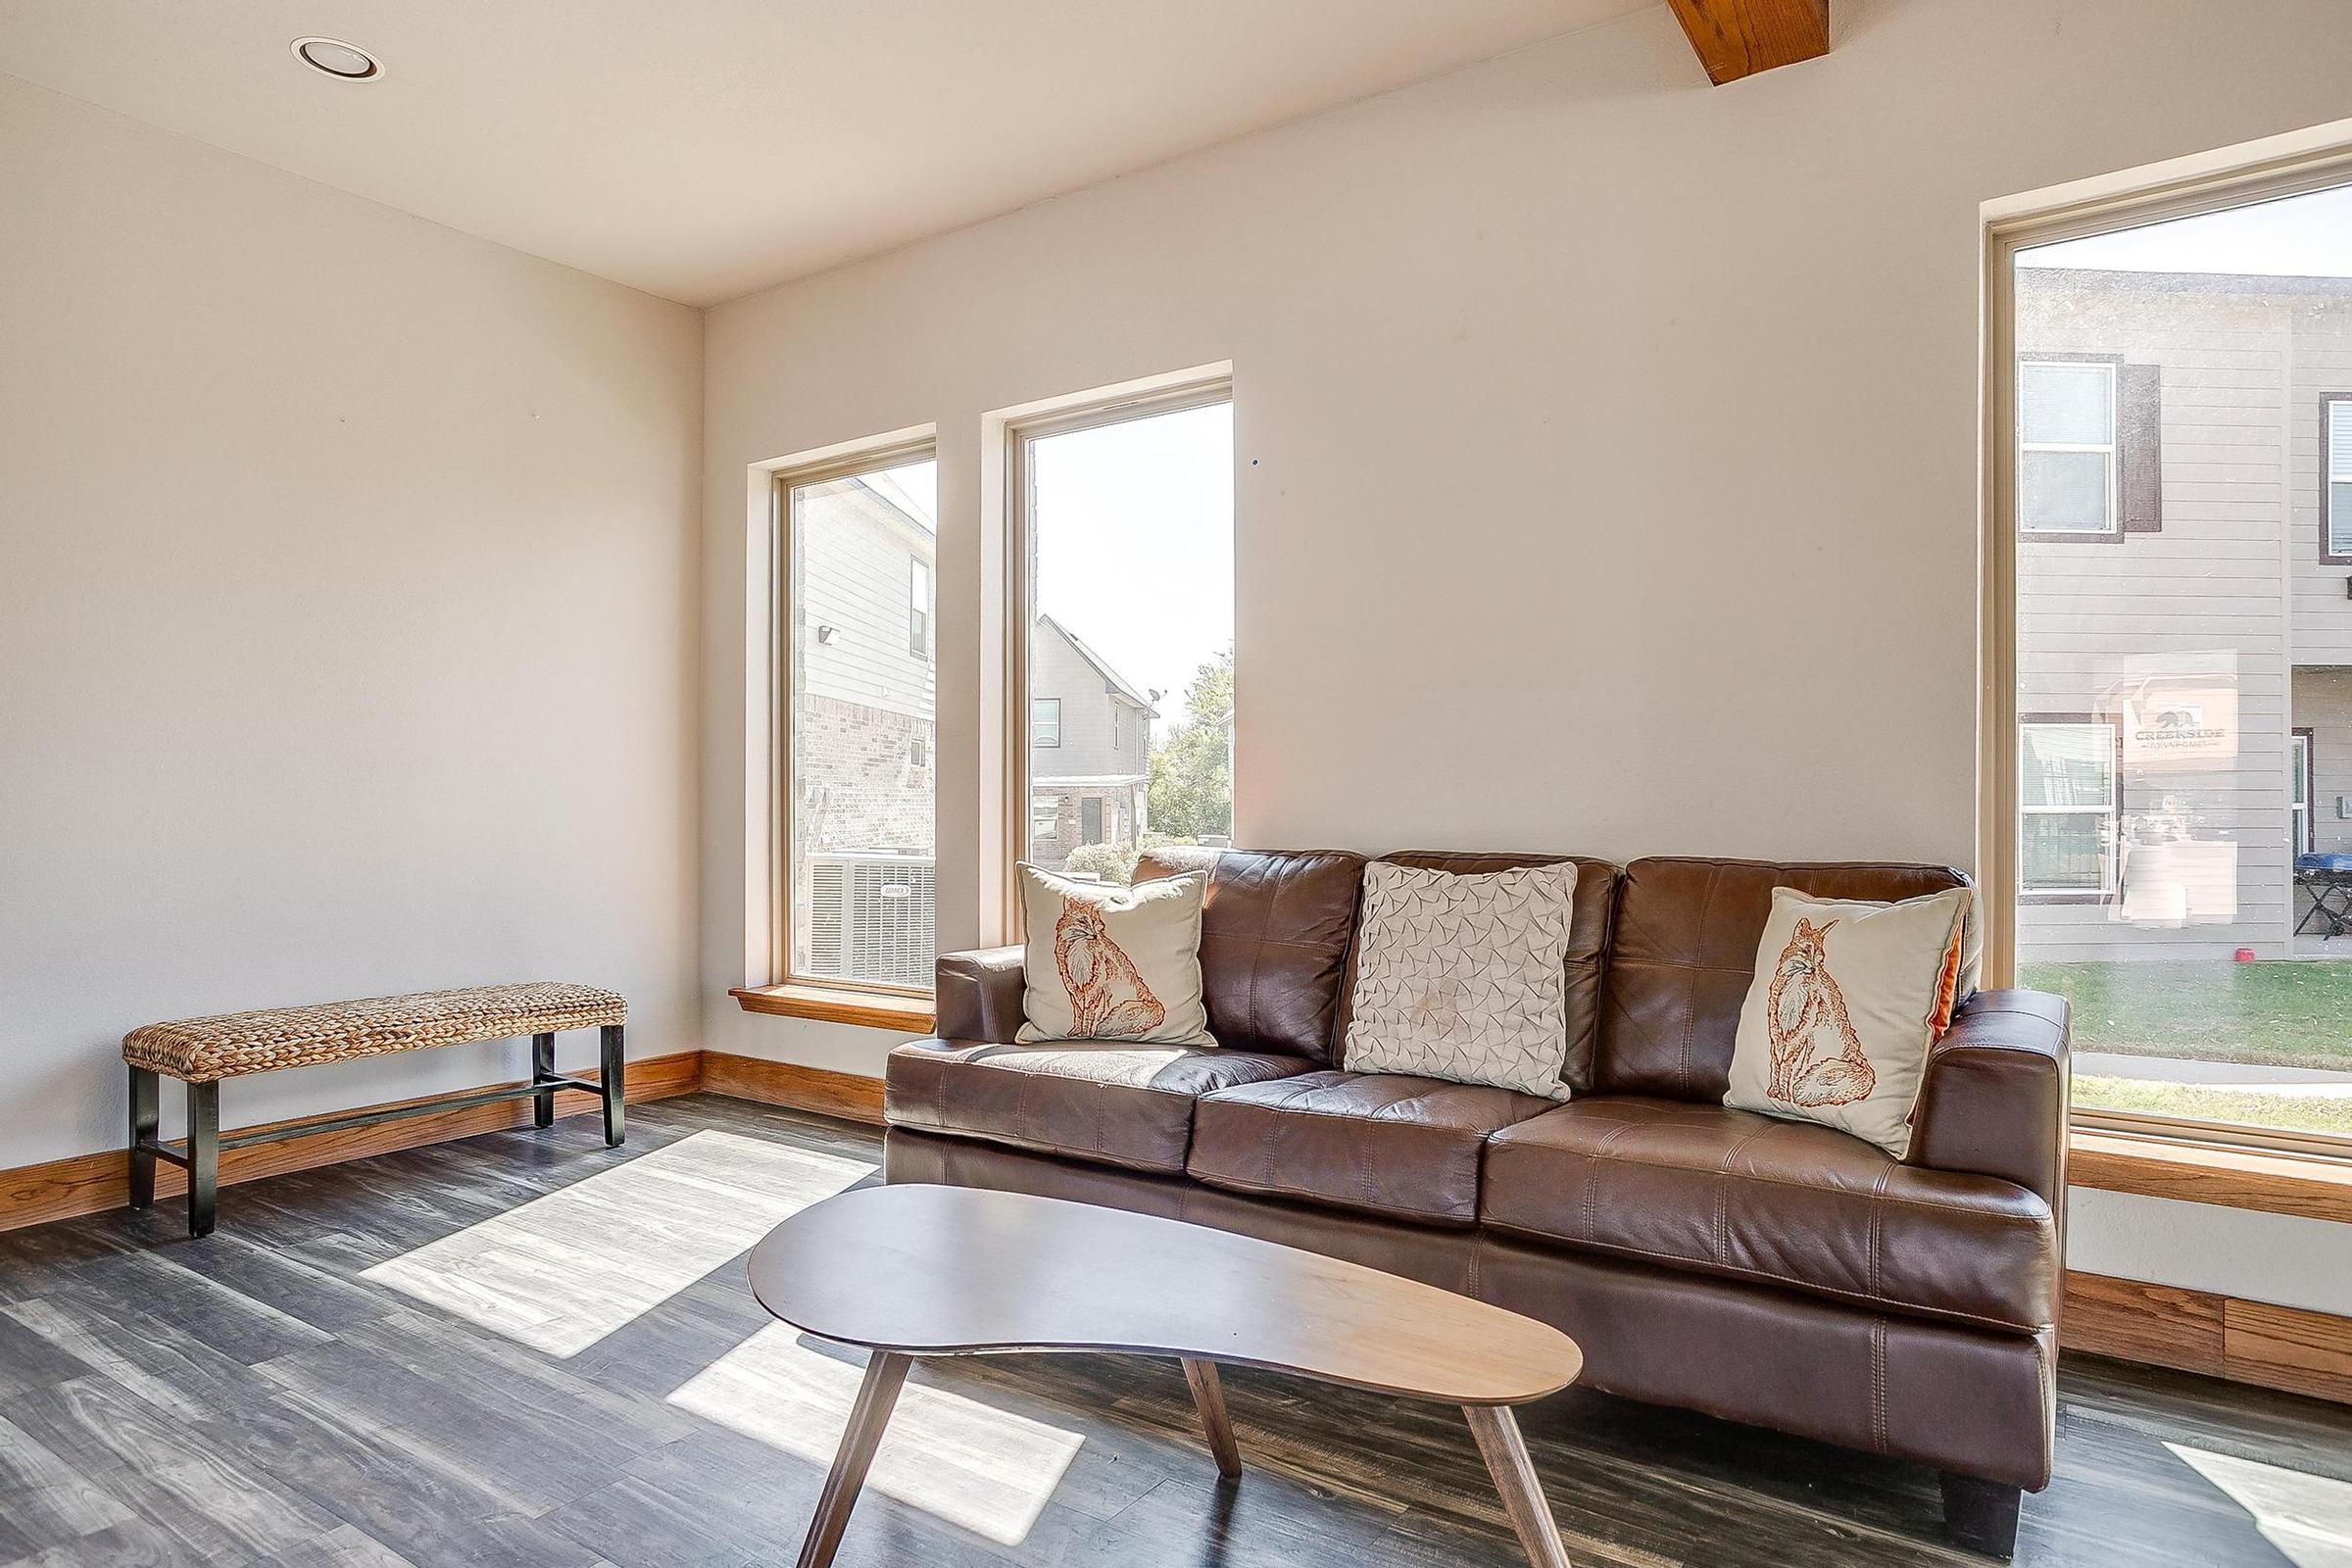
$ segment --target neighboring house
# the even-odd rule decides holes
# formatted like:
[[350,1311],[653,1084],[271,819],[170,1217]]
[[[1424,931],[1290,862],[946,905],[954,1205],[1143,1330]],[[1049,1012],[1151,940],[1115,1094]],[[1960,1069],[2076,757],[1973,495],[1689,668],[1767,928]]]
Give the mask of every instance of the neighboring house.
[[1059,868],[1073,850],[1088,844],[1133,845],[1146,829],[1151,725],[1157,715],[1151,697],[1138,691],[1088,646],[1049,614],[1037,616],[1030,647],[1031,733],[1031,858],[1043,867]]
[[934,533],[927,515],[883,475],[824,485],[808,505],[824,509],[800,541],[801,620],[794,640],[792,680],[800,710],[791,777],[801,852],[796,906],[808,911],[794,958],[794,973],[877,979],[918,988],[931,985],[933,958],[935,675],[933,626]]
[[2028,960],[2291,956],[2307,899],[2293,882],[2296,853],[2352,849],[2352,279],[2026,269],[2016,280],[2021,439],[2018,601],[2021,747],[2020,956]]

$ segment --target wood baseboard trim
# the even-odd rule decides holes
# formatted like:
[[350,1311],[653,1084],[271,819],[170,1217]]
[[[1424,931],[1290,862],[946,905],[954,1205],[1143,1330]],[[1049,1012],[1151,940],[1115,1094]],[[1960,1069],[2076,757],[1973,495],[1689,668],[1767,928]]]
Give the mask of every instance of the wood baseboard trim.
[[876,1126],[883,1125],[883,1082],[876,1078],[717,1052],[704,1052],[702,1087],[705,1092],[843,1118]]
[[2068,1271],[2060,1336],[2064,1349],[2159,1366],[2352,1404],[2352,1318],[2125,1279]]
[[[416,1115],[398,1121],[287,1138],[283,1141],[222,1151],[219,1177],[222,1186],[528,1124],[531,1105],[525,1099]],[[129,1196],[126,1152],[118,1149],[0,1172],[0,1232],[126,1206]],[[627,1062],[623,1098],[632,1103],[693,1093],[701,1085],[701,1052],[688,1052]],[[185,1172],[159,1161],[156,1192],[159,1200],[185,1193]],[[558,1117],[589,1114],[598,1108],[594,1098],[574,1092],[556,1096]],[[355,1108],[389,1109],[429,1103],[479,1090],[466,1090]],[[575,1075],[594,1081],[599,1075],[592,1070]],[[296,1122],[263,1124],[273,1129]]]

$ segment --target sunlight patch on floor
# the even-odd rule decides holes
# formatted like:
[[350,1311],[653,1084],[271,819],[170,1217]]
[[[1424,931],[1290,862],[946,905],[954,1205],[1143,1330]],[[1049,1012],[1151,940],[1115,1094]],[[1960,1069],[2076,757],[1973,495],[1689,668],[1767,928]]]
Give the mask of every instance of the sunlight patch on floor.
[[363,1277],[555,1356],[573,1356],[747,1250],[778,1222],[872,1174],[868,1163],[708,1128],[364,1271]]
[[2169,1442],[2165,1447],[2249,1512],[2264,1538],[2295,1568],[2352,1568],[2352,1483]]
[[[910,1382],[904,1388],[868,1475],[867,1487],[996,1543],[1013,1544],[1025,1540],[1084,1442],[1081,1435],[991,1407],[967,1397]],[[841,1440],[863,1372],[861,1363],[837,1360],[801,1342],[795,1331],[782,1324],[763,1329],[672,1393],[669,1402],[819,1465],[828,1467]]]

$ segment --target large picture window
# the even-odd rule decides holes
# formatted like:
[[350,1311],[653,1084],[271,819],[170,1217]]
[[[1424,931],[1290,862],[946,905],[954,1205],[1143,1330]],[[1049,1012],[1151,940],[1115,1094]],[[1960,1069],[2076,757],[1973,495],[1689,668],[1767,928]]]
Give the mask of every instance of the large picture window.
[[2073,1004],[2077,1121],[2164,1136],[2352,1151],[2352,931],[2324,906],[2341,893],[2334,856],[2352,854],[2352,822],[2314,807],[2345,791],[2328,771],[2352,729],[2352,609],[2339,553],[2352,549],[2352,396],[2331,396],[2352,352],[2352,186],[2215,207],[2191,192],[2089,232],[2075,215],[1997,230],[1993,344],[2011,373],[1992,378],[1997,476],[1986,667],[2001,672],[1987,702],[1984,852],[1996,928],[1990,976],[2064,995]]
[[1234,625],[1233,446],[1231,394],[1220,384],[1064,413],[1009,428],[1022,585],[1019,662],[1026,690],[1013,800],[1030,803],[1018,825],[1017,854],[1034,863],[1082,878],[1128,882],[1142,851],[1157,845],[1227,844],[1233,824]]
[[915,993],[931,989],[935,952],[935,684],[931,641],[936,492],[936,466],[927,450],[900,452],[779,478],[780,730],[780,978],[788,983]]

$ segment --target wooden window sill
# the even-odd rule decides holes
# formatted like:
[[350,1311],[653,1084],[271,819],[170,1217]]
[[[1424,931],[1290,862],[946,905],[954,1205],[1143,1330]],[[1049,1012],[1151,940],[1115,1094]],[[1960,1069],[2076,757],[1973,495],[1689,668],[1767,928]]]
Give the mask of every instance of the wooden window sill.
[[2352,1222],[2352,1161],[2122,1133],[2077,1129],[2072,1133],[2068,1180],[2074,1186],[2341,1222]]
[[788,985],[754,988],[735,988],[730,993],[745,1011],[858,1026],[910,1034],[927,1034],[933,1026],[933,1011],[927,1000],[871,993],[859,993],[804,985]]

